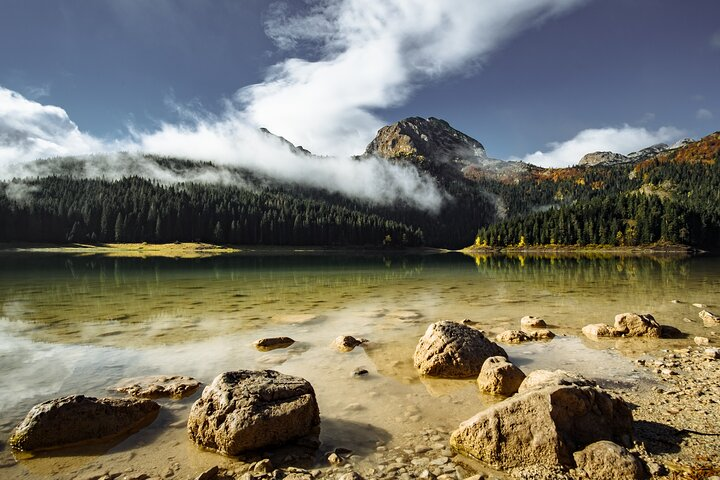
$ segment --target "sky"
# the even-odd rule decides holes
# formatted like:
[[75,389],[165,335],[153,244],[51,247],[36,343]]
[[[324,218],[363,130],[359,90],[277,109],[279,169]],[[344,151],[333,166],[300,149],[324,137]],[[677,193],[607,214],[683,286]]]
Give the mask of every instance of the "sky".
[[[2,0],[0,23],[0,168],[46,156],[134,150],[254,166],[272,172],[286,168],[291,159],[270,166],[277,152],[238,154],[239,145],[256,145],[256,128],[262,126],[318,154],[336,158],[339,169],[349,164],[340,160],[362,152],[379,127],[409,116],[439,117],[483,143],[492,158],[528,161],[546,167],[573,165],[587,152],[606,150],[626,153],[660,142],[671,143],[684,137],[698,138],[720,129],[720,2],[714,0],[449,0],[441,2],[422,0],[319,0],[276,2],[251,0]],[[387,167],[375,165],[363,173],[370,176]]]

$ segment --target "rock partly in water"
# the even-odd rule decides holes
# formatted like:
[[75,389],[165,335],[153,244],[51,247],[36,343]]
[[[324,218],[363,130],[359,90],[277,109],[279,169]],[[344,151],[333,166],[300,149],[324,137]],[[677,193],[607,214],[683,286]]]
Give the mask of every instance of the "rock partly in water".
[[645,337],[660,338],[662,334],[662,329],[660,325],[651,314],[624,313],[616,315],[614,327],[615,331],[620,335],[628,337]]
[[257,371],[240,370],[222,373],[204,390],[201,397],[191,408],[187,426],[191,439],[200,446],[228,455],[236,455],[244,451],[287,443],[299,438],[318,434],[320,422],[319,411],[313,387],[304,379],[287,375],[271,370]]
[[520,321],[521,327],[536,328],[543,328],[547,327],[546,322],[541,318],[533,316],[523,316]]
[[646,478],[642,464],[638,458],[633,455],[625,448],[612,442],[604,440],[589,445],[582,450],[575,452],[573,456],[577,466],[577,473],[584,478],[591,479],[616,480],[642,480]]
[[585,378],[578,374],[572,373],[562,370],[536,370],[527,375],[520,386],[518,391],[521,393],[535,389],[553,386],[567,386],[571,385],[578,386],[598,386],[595,382]]
[[423,375],[450,378],[465,378],[478,375],[487,357],[498,356],[507,357],[506,353],[500,346],[489,340],[480,332],[470,327],[458,323],[447,321],[441,321],[430,325],[417,345],[413,358],[415,368]]
[[358,339],[354,337],[350,336],[338,336],[331,344],[332,348],[341,352],[350,352],[356,347],[363,344],[369,341],[365,339]]
[[115,439],[148,425],[156,417],[160,407],[157,403],[146,399],[119,399],[86,397],[82,395],[73,395],[47,401],[33,407],[22,422],[15,428],[9,440],[10,445],[14,450],[27,451],[45,450]]
[[548,329],[543,328],[539,328],[529,333],[532,340],[551,340],[556,336],[553,332]]
[[480,390],[488,393],[509,396],[517,392],[520,385],[525,378],[525,374],[516,366],[510,362],[505,357],[499,356],[494,356],[487,359],[483,364],[480,374],[478,375],[477,382]]
[[620,335],[613,328],[606,324],[602,323],[595,324],[590,324],[583,327],[582,331],[584,335],[590,338],[605,337],[612,337]]
[[509,344],[518,344],[526,342],[532,341],[532,337],[528,334],[522,331],[518,330],[506,330],[497,335],[495,339],[498,342]]
[[451,437],[450,444],[457,452],[477,459],[495,468],[504,469],[540,464],[551,467],[561,465],[570,467],[574,464],[573,453],[599,440],[609,440],[629,446],[632,436],[632,414],[624,401],[596,387],[566,385],[533,389],[518,394],[494,405],[461,424]]
[[257,350],[262,351],[270,351],[275,349],[286,348],[293,344],[296,341],[289,337],[280,336],[282,337],[274,337],[264,338],[256,340],[253,344]]
[[698,314],[701,319],[702,319],[704,326],[709,327],[715,327],[720,325],[720,317],[706,310],[701,310]]
[[123,380],[112,388],[116,391],[126,393],[134,397],[147,398],[154,398],[169,397],[177,399],[183,398],[192,395],[197,390],[201,383],[192,377],[182,376],[168,376],[163,375],[157,376],[137,377]]

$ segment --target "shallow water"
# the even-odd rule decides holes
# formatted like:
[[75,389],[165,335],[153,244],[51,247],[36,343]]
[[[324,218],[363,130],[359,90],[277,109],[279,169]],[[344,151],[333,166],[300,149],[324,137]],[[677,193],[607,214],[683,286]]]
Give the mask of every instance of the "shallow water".
[[[458,424],[499,399],[477,393],[473,380],[455,381],[419,378],[412,366],[413,349],[430,322],[469,319],[491,336],[507,329],[519,329],[519,319],[526,314],[543,317],[558,337],[552,341],[505,347],[513,361],[527,372],[539,368],[562,368],[582,373],[605,383],[633,387],[644,380],[631,361],[647,352],[689,345],[695,335],[709,336],[692,303],[702,303],[717,310],[720,299],[720,258],[577,258],[469,257],[461,255],[304,254],[269,250],[263,253],[186,260],[83,257],[42,254],[19,254],[0,256],[0,439],[5,449],[2,464],[10,464],[5,439],[33,404],[67,394],[108,395],[108,388],[124,378],[156,374],[188,374],[207,384],[221,371],[271,368],[308,379],[316,389],[322,417],[321,452],[342,446],[357,453],[356,464],[372,465],[376,443],[398,444],[432,427],[451,432]],[[162,400],[163,412],[151,426],[117,444],[43,455],[0,469],[1,478],[68,478],[102,467],[116,472],[119,467],[161,476],[169,464],[180,462],[177,478],[191,477],[214,464],[229,465],[234,461],[196,448],[186,437],[183,420],[200,392],[182,401]],[[612,323],[617,312],[651,312],[660,323],[679,327],[690,338],[675,340],[587,340],[579,331],[586,323]],[[292,347],[263,353],[253,349],[252,342],[260,337],[287,335],[298,341]],[[337,353],[328,346],[338,334],[368,338],[370,343],[349,353]],[[364,378],[351,375],[360,366],[370,371]]]

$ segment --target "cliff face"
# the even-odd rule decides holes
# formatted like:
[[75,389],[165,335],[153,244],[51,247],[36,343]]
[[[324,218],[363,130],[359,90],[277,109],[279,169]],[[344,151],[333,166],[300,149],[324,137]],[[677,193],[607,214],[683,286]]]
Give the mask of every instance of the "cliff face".
[[446,121],[431,117],[427,119],[419,117],[411,117],[379,129],[376,136],[366,149],[365,155],[375,155],[390,159],[414,157],[418,159],[429,159],[436,162],[441,161],[448,161],[469,160],[474,158],[487,159],[485,149],[481,143],[469,136],[451,127]]

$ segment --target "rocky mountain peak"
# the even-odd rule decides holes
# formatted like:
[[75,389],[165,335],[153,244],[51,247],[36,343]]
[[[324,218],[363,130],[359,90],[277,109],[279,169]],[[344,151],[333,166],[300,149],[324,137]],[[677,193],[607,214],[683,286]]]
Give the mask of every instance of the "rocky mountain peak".
[[613,152],[607,151],[599,151],[597,152],[589,153],[583,156],[577,165],[584,166],[609,165],[613,165],[630,162],[630,160],[627,156]]
[[381,128],[374,139],[366,148],[365,155],[375,155],[390,159],[413,157],[421,159],[429,159],[433,161],[455,161],[475,158],[486,159],[486,153],[482,144],[471,137],[451,127],[447,121],[436,118],[410,117]]
[[269,137],[273,138],[277,140],[287,147],[293,154],[305,156],[312,156],[313,154],[308,150],[299,145],[297,146],[285,138],[281,136],[275,134],[271,132],[265,127],[261,127],[259,130],[265,135]]

